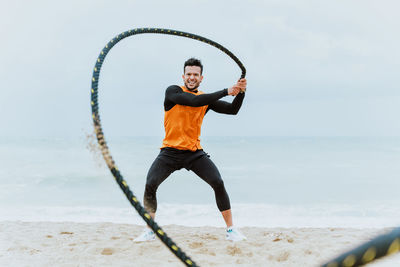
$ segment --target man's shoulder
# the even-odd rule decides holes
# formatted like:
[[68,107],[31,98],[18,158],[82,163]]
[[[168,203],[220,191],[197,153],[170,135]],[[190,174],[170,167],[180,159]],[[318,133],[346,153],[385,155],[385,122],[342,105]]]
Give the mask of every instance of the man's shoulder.
[[166,92],[173,92],[182,91],[182,88],[180,86],[176,85],[169,85],[171,86],[167,87]]

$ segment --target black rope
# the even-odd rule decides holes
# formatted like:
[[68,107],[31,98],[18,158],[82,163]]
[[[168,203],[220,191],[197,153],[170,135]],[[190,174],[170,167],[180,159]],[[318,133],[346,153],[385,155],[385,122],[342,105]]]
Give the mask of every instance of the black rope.
[[400,251],[400,227],[395,229],[389,233],[378,236],[370,241],[363,244],[341,255],[325,264],[322,265],[322,267],[351,267],[360,266],[369,263],[374,260],[381,257],[395,253]]
[[235,61],[242,71],[241,78],[244,78],[246,74],[246,70],[245,68],[238,58],[227,49],[221,45],[211,40],[201,36],[185,32],[170,29],[152,28],[137,28],[121,33],[108,42],[108,44],[102,49],[94,67],[92,80],[91,97],[92,116],[94,125],[94,128],[100,148],[107,165],[121,189],[129,201],[146,223],[169,249],[173,253],[187,266],[198,266],[177,246],[158,225],[151,217],[149,213],[144,208],[130,189],[117,167],[109,151],[109,149],[106,143],[100,120],[98,100],[98,86],[101,68],[105,58],[108,53],[118,42],[127,37],[138,34],[148,33],[165,34],[178,36],[197,40],[206,43],[215,47],[222,51]]

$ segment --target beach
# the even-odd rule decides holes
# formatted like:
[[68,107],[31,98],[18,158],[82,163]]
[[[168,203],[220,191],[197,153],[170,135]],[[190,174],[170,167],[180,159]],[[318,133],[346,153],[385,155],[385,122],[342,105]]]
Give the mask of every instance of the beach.
[[[215,197],[211,188],[193,173],[185,170],[177,171],[161,185],[157,192],[158,206],[156,221],[187,255],[199,266],[317,266],[389,229],[400,225],[400,198],[398,193],[400,165],[399,160],[400,138],[302,138],[298,137],[220,138],[216,137],[205,140],[213,160],[218,165],[229,193],[235,224],[248,237],[247,241],[233,243],[225,240],[224,223],[215,204]],[[11,138],[0,140],[0,158],[4,167],[0,169],[0,266],[184,266],[161,241],[137,244],[133,240],[143,231],[144,223],[126,199],[101,158],[96,158],[85,146],[85,141],[73,139],[54,139]],[[114,138],[109,144],[127,182],[138,199],[143,199],[147,171],[158,152],[159,138]],[[370,264],[379,267],[400,266],[400,254]]]
[[[152,242],[137,243],[132,240],[144,230],[142,225],[106,223],[45,222],[4,221],[0,223],[0,266],[184,266],[168,249],[159,239]],[[192,227],[173,225],[167,225],[162,227],[186,254],[200,266],[317,266],[337,255],[390,229],[386,228],[376,229],[331,228],[280,228],[246,227],[240,228],[247,237],[246,241],[235,242],[225,241],[224,228],[218,227]],[[371,266],[381,267],[400,266],[400,255],[396,254],[376,261]]]

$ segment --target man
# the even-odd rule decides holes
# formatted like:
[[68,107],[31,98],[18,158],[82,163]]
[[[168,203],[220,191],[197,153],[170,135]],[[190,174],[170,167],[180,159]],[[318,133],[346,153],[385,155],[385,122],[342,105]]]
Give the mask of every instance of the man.
[[[197,89],[203,79],[202,73],[203,67],[199,59],[191,58],[185,61],[183,78],[184,86],[173,85],[167,88],[165,96],[164,106],[165,114],[164,118],[165,136],[160,153],[153,163],[148,172],[144,197],[144,206],[154,220],[157,207],[156,191],[158,187],[171,173],[182,168],[191,170],[212,187],[215,193],[217,205],[227,226],[226,240],[239,241],[247,238],[233,226],[230,201],[218,169],[203,150],[200,144],[200,137],[201,127],[204,115],[210,110],[220,113],[237,115],[244,98],[244,93],[247,84],[246,79],[241,79],[233,87],[208,94],[202,92]],[[150,241],[155,239],[155,234],[151,229],[147,228],[135,241]],[[236,96],[232,103],[227,102],[218,99],[228,95]]]

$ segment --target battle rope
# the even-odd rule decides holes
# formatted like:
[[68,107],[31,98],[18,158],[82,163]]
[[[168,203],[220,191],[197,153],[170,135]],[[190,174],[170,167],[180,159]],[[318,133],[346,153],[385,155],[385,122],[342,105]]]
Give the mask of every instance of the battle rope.
[[100,72],[103,63],[106,56],[111,49],[115,45],[120,41],[125,38],[133,35],[147,33],[153,33],[173,35],[194,39],[206,43],[215,47],[224,52],[236,62],[242,71],[241,78],[245,77],[246,72],[245,68],[238,58],[227,49],[221,45],[211,40],[198,35],[193,34],[170,29],[150,28],[136,28],[122,33],[113,38],[101,51],[94,68],[93,72],[91,94],[91,99],[92,115],[95,131],[100,148],[107,165],[121,189],[129,201],[146,223],[169,249],[187,266],[197,266],[167,235],[150,216],[132,192],[117,167],[109,151],[109,149],[106,143],[100,121],[98,98],[98,87]]
[[395,229],[389,233],[378,236],[370,241],[363,244],[352,250],[345,253],[325,264],[321,267],[351,267],[360,266],[368,263],[378,258],[395,253],[400,251],[400,227]]

